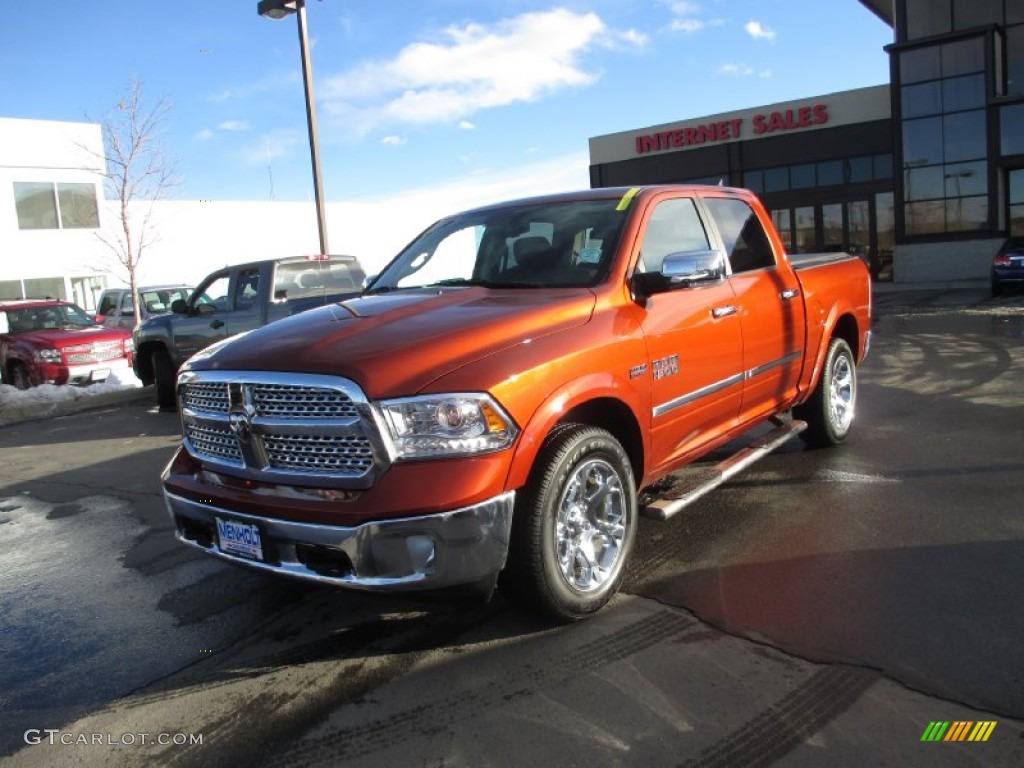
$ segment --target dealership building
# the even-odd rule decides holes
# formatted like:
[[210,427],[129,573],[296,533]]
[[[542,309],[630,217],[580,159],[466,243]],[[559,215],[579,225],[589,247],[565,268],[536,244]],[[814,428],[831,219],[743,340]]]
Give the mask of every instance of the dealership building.
[[875,279],[908,282],[987,278],[993,254],[1007,235],[1024,235],[1024,0],[860,0],[864,6],[894,28],[894,43],[888,47],[891,83],[641,128],[590,138],[590,179],[593,187],[679,182],[717,183],[750,188],[762,197],[785,243],[792,252],[845,250],[863,255]]

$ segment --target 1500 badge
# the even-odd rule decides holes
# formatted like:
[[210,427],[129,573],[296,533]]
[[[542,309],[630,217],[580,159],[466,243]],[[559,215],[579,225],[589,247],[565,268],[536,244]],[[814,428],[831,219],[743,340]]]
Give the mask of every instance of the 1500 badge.
[[678,355],[674,354],[664,358],[657,359],[652,362],[652,374],[654,380],[659,380],[670,375],[678,374],[679,370],[678,365]]

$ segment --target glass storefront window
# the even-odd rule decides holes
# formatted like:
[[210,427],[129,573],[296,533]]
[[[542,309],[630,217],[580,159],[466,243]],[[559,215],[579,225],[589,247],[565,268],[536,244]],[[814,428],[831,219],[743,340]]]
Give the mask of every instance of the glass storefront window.
[[904,118],[922,117],[942,113],[942,89],[939,80],[925,83],[903,86],[901,96],[901,111]]
[[794,189],[801,189],[814,187],[816,185],[815,164],[801,164],[803,165],[791,166],[790,173],[791,187]]
[[843,235],[843,204],[827,204],[822,206],[823,242],[823,251],[843,251],[844,240]]
[[840,185],[844,184],[843,165],[842,161],[836,160],[817,163],[817,180],[818,186],[825,186]]
[[869,204],[867,200],[846,203],[848,237],[846,247],[848,252],[868,258],[870,254],[870,231]]
[[893,174],[893,156],[890,154],[882,154],[873,156],[874,176],[875,179],[883,179],[892,178]]
[[984,160],[980,162],[946,165],[944,170],[945,188],[945,197],[953,198],[976,195],[986,195],[988,190],[987,177],[987,164]]
[[985,74],[976,74],[947,79],[942,82],[942,104],[944,112],[952,112],[985,107]]
[[[1011,95],[1019,95],[1024,94],[1024,25],[1007,28],[1005,40],[1006,62],[1006,94]],[[1018,5],[1024,10],[1024,2]]]
[[895,238],[894,194],[890,192],[875,194],[875,212],[877,247],[876,255],[872,262],[872,273],[876,280],[889,281],[893,280],[893,271],[892,267]]
[[53,183],[23,182],[13,182],[17,215],[20,229],[57,229],[58,223]]
[[848,162],[849,170],[849,179],[850,183],[858,183],[870,181],[874,178],[873,167],[873,159],[869,156],[851,158]]
[[945,232],[945,200],[934,200],[925,202],[907,203],[904,207],[905,228],[908,235],[914,235],[937,234]]
[[907,51],[899,55],[901,84],[907,84],[936,79],[942,76],[938,46]]
[[1008,172],[1009,204],[1009,226],[1011,235],[1024,235],[1024,169],[1019,169]]
[[95,185],[86,183],[59,183],[57,188],[62,228],[99,228],[99,223]]
[[914,85],[904,85],[900,93],[901,110],[904,118],[922,118],[928,115],[937,115],[942,112],[942,88],[940,82],[936,80],[929,83],[921,83]]
[[758,170],[756,171],[744,171],[743,182],[744,187],[758,193],[763,192],[763,178],[764,176],[763,171]]
[[910,167],[939,164],[943,161],[943,147],[942,118],[934,117],[903,121],[903,152],[905,166]]
[[943,121],[945,153],[945,161],[956,161],[971,160],[985,157],[987,153],[986,126],[986,120],[985,111],[976,111],[944,115]]
[[795,233],[794,252],[803,253],[816,251],[815,219],[813,206],[794,208],[794,217]]
[[941,165],[909,168],[904,172],[904,194],[906,200],[919,200],[939,198],[944,197],[943,169]]
[[946,200],[946,231],[969,231],[986,229],[988,225],[988,197],[966,197],[964,198]]
[[951,0],[906,0],[907,32],[908,39],[916,39],[950,32],[952,19],[951,8]]
[[1000,119],[1001,155],[1007,155],[1024,154],[1024,103],[1003,107],[1000,111]]
[[948,77],[985,71],[984,48],[983,37],[973,37],[968,39],[942,44],[941,49],[941,63],[942,77]]
[[772,222],[781,240],[787,251],[792,251],[793,243],[792,229],[789,209],[781,209],[771,211]]
[[765,192],[771,192],[784,191],[789,189],[789,170],[787,167],[764,170],[764,188]]

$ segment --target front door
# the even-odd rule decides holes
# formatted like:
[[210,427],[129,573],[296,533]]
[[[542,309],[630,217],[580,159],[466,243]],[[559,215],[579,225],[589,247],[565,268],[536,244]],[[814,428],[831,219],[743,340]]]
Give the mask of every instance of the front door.
[[[659,468],[671,465],[686,453],[728,431],[736,422],[742,389],[740,324],[731,287],[727,280],[655,294],[646,300],[641,321],[646,342],[652,403],[651,447],[653,460]],[[669,198],[656,201],[649,212],[637,267],[638,271],[660,271],[663,259],[667,254],[711,249],[711,245],[692,198]]]

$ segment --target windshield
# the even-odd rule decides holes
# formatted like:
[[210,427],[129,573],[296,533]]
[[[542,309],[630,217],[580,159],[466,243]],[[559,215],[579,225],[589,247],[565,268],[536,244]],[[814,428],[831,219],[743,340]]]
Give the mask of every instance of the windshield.
[[497,288],[582,287],[595,285],[606,277],[627,212],[616,210],[618,200],[587,200],[507,207],[469,213],[442,220],[431,227],[399,255],[372,284],[369,293],[428,286],[482,285]]
[[76,305],[70,304],[56,304],[50,305],[6,310],[9,331],[13,333],[52,329],[75,327],[91,327],[99,325],[80,308]]

